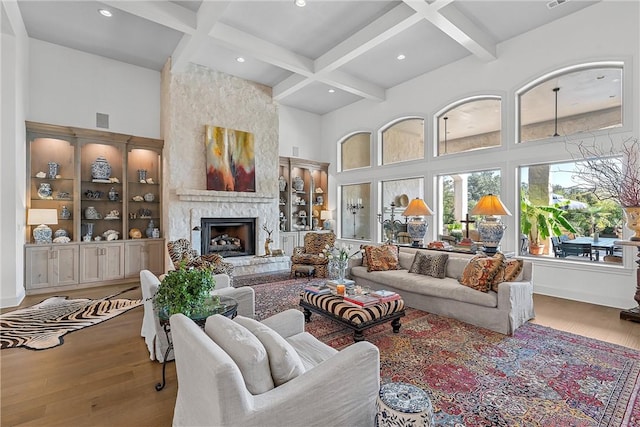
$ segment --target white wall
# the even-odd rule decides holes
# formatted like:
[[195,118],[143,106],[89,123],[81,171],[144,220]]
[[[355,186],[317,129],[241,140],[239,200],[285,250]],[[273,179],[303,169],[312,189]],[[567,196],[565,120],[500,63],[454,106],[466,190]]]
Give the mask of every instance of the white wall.
[[24,142],[26,135],[24,123],[27,107],[28,86],[26,77],[28,72],[28,38],[21,20],[17,4],[13,2],[6,5],[2,2],[2,23],[9,23],[10,28],[3,27],[0,37],[0,128],[1,146],[0,167],[2,171],[0,178],[0,242],[4,242],[0,246],[0,307],[7,307],[19,304],[24,297],[23,278],[24,267],[23,248],[25,241],[25,204],[26,182],[24,178],[26,169],[25,148]]
[[160,138],[160,72],[93,55],[38,40],[32,39],[30,50],[30,107],[27,120],[52,124],[72,126],[96,130],[96,113],[109,114],[109,131],[151,138]]
[[[279,105],[279,155],[286,157],[296,157],[304,159],[311,159],[325,162],[329,161],[331,154],[321,145],[321,116],[283,105]],[[294,147],[298,147],[298,155],[293,154]]]
[[[353,131],[372,131],[375,139],[380,127],[395,118],[417,114],[426,118],[427,160],[380,167],[374,171],[367,169],[335,174],[336,150],[330,149],[333,176],[337,185],[371,181],[376,189],[378,181],[407,176],[425,178],[425,198],[429,206],[437,206],[433,181],[438,174],[500,168],[503,178],[502,199],[514,212],[517,205],[517,180],[515,171],[519,165],[570,158],[562,143],[554,142],[515,144],[515,91],[534,78],[562,67],[598,60],[621,60],[625,62],[624,98],[626,106],[624,134],[638,136],[640,127],[639,87],[640,31],[638,24],[640,4],[636,2],[608,1],[600,2],[577,13],[498,45],[498,59],[487,63],[470,56],[388,90],[385,103],[364,100],[323,116],[322,125],[322,142],[325,149],[336,146],[337,141]],[[433,115],[444,106],[463,97],[486,93],[503,95],[503,147],[461,155],[452,155],[439,159],[433,158]],[[624,268],[581,264],[567,269],[566,264],[535,260],[535,292],[617,307],[632,307],[635,288],[634,251],[626,248]],[[504,251],[515,251],[518,239],[517,215],[503,218],[508,227],[503,243]],[[436,232],[432,217],[430,230],[432,240]],[[378,196],[374,193],[373,207],[378,205]],[[372,229],[377,229],[375,216],[371,221]]]

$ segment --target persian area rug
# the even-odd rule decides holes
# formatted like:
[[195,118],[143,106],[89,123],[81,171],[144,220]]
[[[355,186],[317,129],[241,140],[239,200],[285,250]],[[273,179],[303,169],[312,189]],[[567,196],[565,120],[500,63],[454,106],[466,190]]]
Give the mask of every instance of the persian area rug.
[[137,288],[133,287],[113,295],[98,299],[68,299],[62,295],[49,298],[35,305],[0,315],[0,349],[22,347],[34,350],[40,350],[52,348],[63,344],[63,336],[74,331],[103,322],[127,311],[143,304],[141,299],[134,300],[128,299],[113,299],[113,297]]
[[[640,426],[640,351],[528,323],[519,328],[513,336],[507,336],[451,319],[408,308],[407,315],[401,319],[402,326],[399,334],[394,334],[389,323],[364,331],[365,339],[379,347],[381,358],[381,382],[395,381],[411,383],[429,392],[436,410],[437,426],[473,427],[482,426],[610,426]],[[306,282],[287,281],[255,286],[257,316],[262,319],[289,308],[298,308],[299,294]],[[353,331],[314,313],[305,330],[335,348],[340,349],[353,344]]]

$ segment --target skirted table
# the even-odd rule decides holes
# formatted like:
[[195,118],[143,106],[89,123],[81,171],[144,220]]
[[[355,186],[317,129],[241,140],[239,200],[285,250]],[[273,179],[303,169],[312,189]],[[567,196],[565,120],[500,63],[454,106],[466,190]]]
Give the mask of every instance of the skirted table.
[[415,386],[406,383],[398,382],[390,382],[382,385],[377,400],[377,411],[376,423],[377,427],[403,427],[407,426],[422,427],[430,427],[435,425],[433,407],[430,399],[427,393],[423,390]]

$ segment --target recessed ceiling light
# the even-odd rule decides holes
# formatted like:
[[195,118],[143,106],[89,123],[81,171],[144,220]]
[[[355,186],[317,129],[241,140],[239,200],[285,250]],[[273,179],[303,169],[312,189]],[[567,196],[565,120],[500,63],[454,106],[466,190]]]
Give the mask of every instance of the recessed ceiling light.
[[241,57],[237,57],[236,60],[236,61],[240,63],[244,63],[245,62],[245,58]]
[[407,57],[403,54],[399,54],[397,57],[398,60],[403,60]]
[[111,17],[113,16],[112,12],[106,9],[100,9],[98,10],[101,15],[105,17]]
[[335,93],[335,89],[329,89],[328,92],[331,93]]
[[305,7],[306,5],[306,0],[294,0],[294,4],[299,7]]

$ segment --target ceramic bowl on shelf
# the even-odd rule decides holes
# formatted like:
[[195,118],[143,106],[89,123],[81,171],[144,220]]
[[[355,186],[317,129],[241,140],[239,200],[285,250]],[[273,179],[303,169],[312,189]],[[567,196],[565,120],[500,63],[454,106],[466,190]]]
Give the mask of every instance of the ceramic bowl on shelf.
[[153,202],[155,199],[155,198],[154,194],[150,193],[147,193],[143,195],[145,201],[149,202]]

